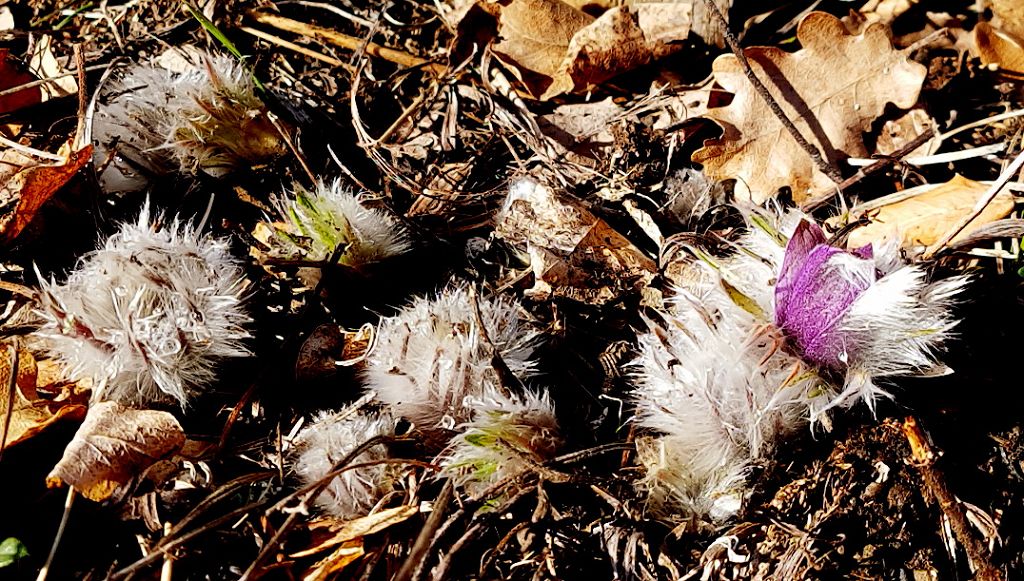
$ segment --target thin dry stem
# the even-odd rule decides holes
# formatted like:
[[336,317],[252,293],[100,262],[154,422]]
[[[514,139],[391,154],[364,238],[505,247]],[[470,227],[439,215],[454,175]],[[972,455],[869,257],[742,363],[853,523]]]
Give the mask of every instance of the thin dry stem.
[[[349,50],[357,50],[364,45],[364,40],[326,28],[267,13],[254,12],[250,14],[256,22],[289,32],[313,38],[332,45]],[[375,43],[365,43],[365,52],[373,56],[407,67],[421,67],[428,71],[437,74],[443,73],[446,69],[445,65],[438,64],[405,52],[381,46]]]
[[1006,169],[978,201],[972,211],[955,224],[940,240],[926,250],[923,256],[926,260],[931,258],[946,247],[952,239],[956,237],[965,227],[975,220],[1021,169],[1024,165],[1024,150],[1022,150]]
[[883,157],[867,167],[862,168],[854,175],[840,183],[836,191],[828,191],[823,194],[814,196],[802,204],[801,209],[806,212],[811,212],[826,204],[837,193],[841,194],[846,190],[857,184],[868,176],[878,172],[905,157],[932,138],[935,134],[934,128],[930,128],[892,154]]

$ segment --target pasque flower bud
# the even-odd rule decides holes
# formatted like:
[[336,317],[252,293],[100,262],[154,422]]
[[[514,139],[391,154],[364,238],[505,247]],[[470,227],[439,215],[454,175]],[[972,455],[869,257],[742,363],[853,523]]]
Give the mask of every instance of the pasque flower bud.
[[412,248],[406,230],[399,221],[384,211],[368,207],[338,181],[329,183],[318,182],[312,193],[296,187],[293,196],[277,198],[277,203],[280,213],[286,220],[283,227],[271,226],[274,232],[271,243],[276,254],[291,259],[303,259],[313,261],[327,260],[336,254],[340,264],[356,268],[407,252]]
[[98,249],[85,256],[63,284],[40,278],[39,312],[45,322],[38,331],[52,355],[64,364],[71,379],[89,378],[94,383],[93,399],[145,405],[172,400],[185,407],[190,397],[214,380],[217,365],[225,358],[249,355],[242,341],[249,336],[244,326],[250,320],[239,304],[243,286],[241,270],[229,251],[227,241],[201,234],[192,227],[174,221],[162,229],[151,223],[148,204],[136,222],[126,223]]
[[[335,413],[324,413],[298,434],[293,443],[294,448],[290,455],[291,468],[304,486],[313,485],[326,477],[348,454],[375,437],[394,435],[395,420],[385,413],[366,412],[349,407]],[[388,458],[386,443],[378,443],[352,459],[349,465],[368,464],[345,471],[332,478],[315,502],[321,510],[337,518],[348,519],[366,515],[386,494],[395,489],[402,467],[378,461]]]
[[904,264],[893,247],[868,247],[850,251],[829,245],[824,231],[797,212],[775,214],[747,211],[751,229],[734,243],[734,253],[713,257],[696,248],[684,258],[689,276],[675,288],[662,313],[649,321],[650,331],[641,335],[635,382],[636,421],[645,433],[638,442],[638,456],[647,472],[641,483],[656,514],[727,518],[738,510],[745,492],[745,473],[753,461],[771,454],[785,438],[831,408],[863,401],[873,408],[877,397],[886,393],[878,382],[892,376],[932,372],[940,366],[935,357],[956,322],[950,309],[966,281],[962,276],[929,282],[922,267]]
[[935,359],[935,352],[947,338],[956,322],[950,311],[954,296],[963,289],[967,279],[959,276],[930,283],[921,267],[902,264],[892,247],[876,249],[868,246],[850,252],[829,245],[821,228],[806,220],[800,222],[788,242],[775,287],[775,323],[792,343],[797,353],[812,364],[838,373],[845,378],[843,390],[833,403],[838,404],[862,400],[873,407],[877,396],[884,393],[875,381],[890,376],[932,373],[941,366]]
[[[381,402],[422,429],[442,428],[452,430],[474,419],[473,402],[488,393],[499,391],[500,380],[493,366],[491,349],[484,341],[468,288],[459,286],[443,291],[433,298],[419,297],[393,317],[383,319],[377,331],[376,344],[366,360],[366,384]],[[514,302],[501,298],[479,298],[481,318],[491,341],[512,373],[522,377],[532,372],[536,363],[530,358],[537,344],[537,333],[528,326]]]
[[[106,191],[131,191],[143,189],[151,177],[177,171],[192,173],[200,171],[219,177],[242,167],[269,162],[284,152],[284,142],[269,118],[250,74],[230,57],[198,52],[198,61],[177,73],[153,64],[134,64],[127,69],[107,92],[108,98],[97,108],[93,123],[93,139],[97,147],[97,161],[106,167],[100,178]],[[116,152],[112,160],[105,159]]]

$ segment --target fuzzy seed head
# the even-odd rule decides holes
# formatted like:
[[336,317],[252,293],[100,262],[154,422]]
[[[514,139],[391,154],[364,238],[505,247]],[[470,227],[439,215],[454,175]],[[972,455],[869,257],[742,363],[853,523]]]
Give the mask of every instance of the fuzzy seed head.
[[132,165],[153,176],[178,171],[193,173],[200,171],[219,177],[241,167],[268,162],[283,153],[284,145],[280,136],[269,120],[252,78],[241,65],[229,57],[202,53],[195,64],[180,72],[173,72],[153,64],[138,64],[130,66],[108,92],[109,98],[99,106],[94,117],[93,133],[98,155],[104,158],[115,149],[119,157],[101,177],[111,190],[137,190],[144,186],[146,180],[131,169]]
[[52,356],[63,363],[72,379],[88,378],[94,382],[94,399],[143,404],[174,400],[184,407],[189,398],[213,380],[218,363],[225,358],[249,355],[242,341],[249,336],[243,326],[250,321],[239,304],[243,287],[241,270],[229,251],[227,241],[207,236],[175,221],[163,229],[152,225],[147,204],[136,223],[126,223],[98,249],[85,256],[63,284],[41,279],[40,313],[45,322],[38,331]]
[[453,438],[442,460],[443,470],[470,494],[481,492],[492,485],[521,473],[554,457],[563,442],[559,434],[558,423],[553,406],[548,397],[527,389],[522,397],[510,396],[488,389],[489,393],[471,402],[474,419],[461,427],[462,431]]
[[[297,435],[290,458],[291,467],[303,486],[309,486],[322,480],[350,453],[374,437],[394,435],[395,422],[390,415],[364,412],[350,407],[335,413],[324,413]],[[316,500],[317,506],[327,514],[342,519],[351,519],[368,514],[378,502],[395,489],[400,474],[392,464],[378,463],[371,465],[347,470],[334,477]],[[378,444],[368,449],[352,460],[350,465],[373,463],[387,458],[386,445]]]
[[339,263],[356,268],[407,252],[412,248],[406,230],[395,218],[383,211],[367,207],[352,192],[345,189],[339,181],[329,183],[319,182],[312,193],[297,188],[292,197],[276,199],[280,214],[287,220],[286,228],[274,228],[273,243],[277,254],[291,259],[326,260],[340,250]]
[[[377,331],[377,342],[368,357],[365,375],[367,387],[376,393],[377,399],[422,429],[444,428],[450,430],[475,419],[472,402],[489,393],[497,393],[500,382],[491,362],[492,352],[481,336],[468,288],[459,286],[444,291],[432,298],[419,297],[395,316],[382,320]],[[537,333],[530,329],[515,303],[508,299],[479,297],[478,301],[482,320],[491,341],[511,371],[520,378],[534,371],[535,364],[530,356],[537,345]]]

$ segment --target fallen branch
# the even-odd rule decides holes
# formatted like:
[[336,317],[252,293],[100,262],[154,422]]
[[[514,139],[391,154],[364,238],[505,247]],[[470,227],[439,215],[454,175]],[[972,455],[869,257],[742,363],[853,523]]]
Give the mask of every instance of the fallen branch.
[[308,37],[349,50],[358,50],[363,46],[367,54],[407,67],[419,67],[436,74],[440,74],[447,70],[445,66],[402,51],[389,48],[326,28],[267,13],[251,12],[250,15],[255,21],[278,29]]
[[971,563],[976,570],[975,581],[1003,581],[1003,574],[991,563],[991,556],[986,546],[972,534],[969,522],[960,502],[948,488],[942,472],[936,464],[936,455],[927,441],[926,436],[913,417],[909,417],[904,420],[902,428],[910,446],[913,463],[921,474],[928,492],[938,503],[941,510],[948,520],[953,533],[957,540],[964,548]]
[[814,196],[802,204],[801,209],[806,212],[814,211],[829,201],[834,195],[839,194],[852,187],[870,175],[878,172],[905,157],[932,138],[935,134],[934,128],[930,128],[890,155],[882,157],[870,165],[861,169],[854,175],[844,180],[837,186],[836,191],[830,191]]

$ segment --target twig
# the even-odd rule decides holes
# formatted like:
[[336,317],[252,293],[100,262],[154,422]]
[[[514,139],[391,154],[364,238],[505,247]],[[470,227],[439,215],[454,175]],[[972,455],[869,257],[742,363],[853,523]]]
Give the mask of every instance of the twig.
[[1024,164],[1024,150],[1022,150],[1006,169],[978,201],[970,214],[966,215],[958,222],[938,241],[926,250],[922,257],[926,260],[931,258],[940,251],[969,224],[978,217],[1007,184],[1021,169]]
[[[925,143],[935,135],[935,128],[929,128],[921,134],[895,152],[879,159],[870,165],[861,169],[854,175],[846,179],[839,184],[837,189],[840,194],[869,176],[893,164],[918,148]],[[830,191],[813,197],[802,204],[801,209],[806,212],[814,211],[829,201],[837,192]]]
[[1007,112],[975,121],[958,127],[948,131],[940,135],[940,139],[943,140],[965,131],[986,125],[1022,116],[1024,116],[1024,109],[1019,109]]
[[301,494],[300,508],[292,511],[275,533],[265,544],[240,578],[240,581],[246,581],[252,578],[259,566],[270,553],[277,548],[284,536],[296,523],[298,518],[306,511],[302,510],[315,498],[319,496],[334,478],[338,474],[345,470],[353,461],[371,447],[396,440],[386,436],[375,436],[345,455],[324,478],[315,483],[287,496],[272,507],[271,511],[283,506],[286,501]]
[[235,509],[216,519],[180,537],[157,546],[146,556],[126,567],[108,576],[107,580],[114,581],[126,578],[143,568],[163,558],[163,555],[195,537],[203,533],[213,529],[227,522],[231,522],[240,516],[265,506],[270,500],[264,499]]
[[308,165],[305,159],[293,142],[287,131],[281,123],[278,117],[272,112],[267,111],[265,115],[282,138],[288,148],[295,157],[306,174],[310,181],[310,185],[314,187],[317,182],[317,178]]
[[525,387],[522,382],[511,370],[500,352],[491,339],[483,319],[477,293],[475,287],[470,287],[469,292],[474,315],[480,337],[491,353],[490,363],[496,373],[500,386],[507,396],[514,396],[524,393]]
[[[172,555],[169,552],[164,554],[164,559],[160,575],[160,581],[171,581],[173,574],[173,564],[174,560]],[[167,536],[172,527],[169,521],[164,523],[164,535]]]
[[77,43],[73,45],[73,54],[77,69],[78,97],[77,122],[73,143],[73,150],[77,151],[82,147],[89,142],[85,133],[86,127],[86,120],[89,102],[87,91],[87,83],[85,61],[83,47],[81,43]]
[[36,581],[45,581],[55,559],[59,545],[69,520],[71,508],[76,495],[74,487],[69,486],[68,493],[65,503],[63,513],[57,530],[56,535],[45,563],[39,572]]
[[472,540],[477,537],[484,528],[484,522],[478,522],[470,527],[455,543],[453,543],[447,554],[441,556],[436,569],[431,576],[438,581],[443,581],[446,577],[448,569],[454,558],[455,554],[465,546]]
[[453,496],[454,488],[452,480],[448,479],[433,504],[432,511],[420,532],[408,556],[393,581],[409,581],[420,564],[424,560],[437,531],[441,524],[444,513]]
[[[326,28],[267,13],[254,12],[250,15],[256,22],[289,32],[309,37],[349,50],[356,50],[364,45],[363,40]],[[370,55],[407,67],[421,67],[435,74],[440,74],[447,70],[445,66],[411,54],[369,42],[365,44],[365,50]]]
[[[436,553],[435,548],[454,526],[467,514],[474,510],[509,485],[526,475],[535,476],[536,472],[526,471],[506,478],[496,483],[481,493],[466,500],[461,508],[450,516],[438,530],[432,539],[426,554],[428,558]],[[534,491],[536,487],[531,486],[522,489],[503,504],[503,509],[512,505],[524,496]],[[427,559],[423,559],[417,566],[412,577],[412,581],[421,581],[427,572]],[[501,514],[504,510],[499,510],[488,514]]]
[[948,519],[952,530],[958,541],[964,548],[976,571],[975,581],[1003,581],[1003,575],[992,563],[987,547],[971,533],[969,522],[960,502],[948,488],[941,470],[936,464],[936,454],[931,448],[924,433],[913,417],[907,417],[903,423],[902,428],[910,446],[913,463],[921,474],[929,493],[934,497],[943,513]]
[[703,0],[708,10],[718,22],[723,31],[725,39],[747,77],[754,87],[756,91],[765,101],[773,113],[779,120],[791,136],[811,158],[822,172],[838,184],[844,180],[841,173],[821,155],[820,151],[805,139],[793,122],[788,118],[777,101],[772,95],[764,83],[757,77],[736,37],[731,32],[727,19],[713,0]]
[[482,562],[479,570],[478,577],[482,579],[486,578],[486,573],[505,547],[518,533],[531,525],[531,523],[525,521],[517,524],[508,531],[499,541]]
[[288,49],[294,52],[313,58],[337,67],[345,67],[346,63],[333,57],[320,53],[257,29],[246,26],[240,26],[239,30],[246,33],[268,42]]
[[[23,153],[51,161],[62,162],[67,161],[63,156],[40,150],[23,145],[15,141],[6,138],[0,135],[0,144],[1,144]],[[5,160],[2,164],[9,165],[15,165]]]
[[[0,97],[10,95],[26,89],[49,84],[70,76],[76,76],[79,74],[77,70],[73,70],[55,76],[30,82],[3,90],[0,90]],[[107,67],[107,64],[89,66],[84,68],[84,72],[89,72],[103,69]]]

